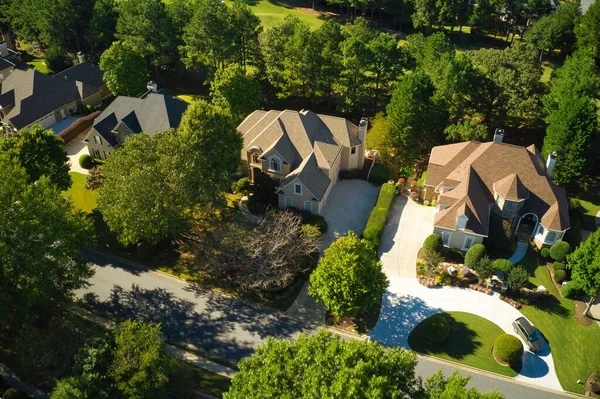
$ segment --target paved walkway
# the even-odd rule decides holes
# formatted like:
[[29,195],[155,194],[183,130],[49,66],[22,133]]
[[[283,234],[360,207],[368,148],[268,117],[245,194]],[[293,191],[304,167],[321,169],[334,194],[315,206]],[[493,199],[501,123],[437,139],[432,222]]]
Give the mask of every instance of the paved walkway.
[[514,253],[508,260],[514,265],[521,261],[523,259],[527,252],[528,248],[528,243],[523,241],[518,241],[517,243],[517,247]]
[[433,222],[435,214],[435,207],[423,206],[413,201],[406,196],[397,196],[391,208],[382,236],[379,254],[385,271],[388,276],[416,277],[416,258],[425,238],[433,232]]
[[[390,286],[384,297],[380,317],[376,327],[368,334],[371,338],[386,345],[410,348],[408,344],[408,337],[410,333],[420,322],[433,315],[441,312],[458,311],[474,314],[484,318],[494,323],[507,333],[515,335],[511,323],[516,319],[523,316],[520,312],[500,299],[497,294],[489,295],[472,290],[453,287],[427,288],[418,283],[417,279],[406,277],[390,277]],[[537,354],[526,351],[521,372],[515,379],[537,385],[558,390],[563,390],[555,374],[553,358],[546,343],[544,350]]]
[[70,171],[80,173],[87,175],[88,171],[80,166],[79,161],[80,156],[84,154],[88,154],[86,143],[82,141],[85,136],[81,135],[68,145],[64,148],[67,153],[68,157],[70,161]]

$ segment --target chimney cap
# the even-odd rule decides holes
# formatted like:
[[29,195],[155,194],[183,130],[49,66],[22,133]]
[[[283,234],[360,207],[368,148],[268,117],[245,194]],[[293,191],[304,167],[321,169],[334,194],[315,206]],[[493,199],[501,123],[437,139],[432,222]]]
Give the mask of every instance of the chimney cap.
[[359,125],[362,126],[366,125],[368,122],[368,118],[364,117],[362,117],[360,121]]

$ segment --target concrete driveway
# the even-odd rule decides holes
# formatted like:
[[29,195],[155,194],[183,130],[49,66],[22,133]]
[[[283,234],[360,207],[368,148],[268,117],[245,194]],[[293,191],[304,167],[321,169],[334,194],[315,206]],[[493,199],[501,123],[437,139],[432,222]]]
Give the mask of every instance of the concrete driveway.
[[340,237],[347,235],[350,230],[354,231],[357,235],[361,234],[365,227],[371,212],[376,202],[380,188],[363,180],[353,179],[339,181],[332,189],[326,203],[326,207],[323,211],[322,215],[328,223],[328,229],[323,238],[323,249],[327,248],[336,240]]
[[388,276],[416,277],[416,258],[425,238],[433,232],[433,222],[436,208],[432,207],[419,205],[406,196],[399,196],[395,200],[389,214],[385,228],[382,234],[381,244],[379,250],[379,254],[385,271]]
[[88,170],[81,167],[79,163],[79,158],[84,154],[88,154],[87,145],[82,141],[85,136],[80,134],[80,136],[67,145],[64,149],[67,154],[70,161],[70,171],[88,175]]

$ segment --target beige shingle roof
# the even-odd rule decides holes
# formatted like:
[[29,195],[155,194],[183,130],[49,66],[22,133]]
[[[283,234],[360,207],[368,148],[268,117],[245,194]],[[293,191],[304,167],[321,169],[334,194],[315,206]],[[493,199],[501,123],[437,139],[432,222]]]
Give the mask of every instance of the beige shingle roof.
[[[526,198],[522,213],[531,212],[537,215],[544,226],[553,230],[562,231],[569,228],[568,205],[564,190],[554,185],[544,168],[544,163],[536,148],[532,146],[527,148],[503,143],[491,142],[485,143],[468,142],[435,147],[432,151],[429,164],[426,185],[437,187],[443,185],[455,188],[440,196],[439,200],[441,204],[453,205],[437,214],[436,223],[444,223],[442,227],[455,228],[456,209],[465,201],[470,208],[470,202],[475,205],[471,209],[476,215],[480,215],[481,206],[480,202],[487,202],[488,208],[493,200],[494,185],[509,197],[522,199]],[[481,183],[476,185],[482,190],[463,187],[473,181],[473,171]],[[487,231],[487,226],[482,226],[482,231]],[[454,219],[454,224],[450,227],[450,220]],[[450,184],[461,182],[454,186]]]

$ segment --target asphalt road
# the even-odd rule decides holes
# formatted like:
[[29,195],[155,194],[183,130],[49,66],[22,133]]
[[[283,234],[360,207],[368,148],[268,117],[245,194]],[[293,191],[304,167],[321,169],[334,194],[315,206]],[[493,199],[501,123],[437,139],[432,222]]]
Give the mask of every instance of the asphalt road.
[[[90,281],[91,287],[77,292],[77,296],[100,311],[119,319],[136,318],[161,323],[163,332],[170,339],[180,343],[193,345],[209,355],[234,363],[252,354],[255,348],[268,337],[283,338],[293,338],[304,332],[315,332],[320,326],[288,317],[282,313],[250,302],[226,297],[161,274],[138,268],[99,253],[84,251],[84,257],[94,264],[95,274]],[[569,397],[558,392],[542,390],[504,378],[454,367],[445,363],[426,358],[420,358],[416,372],[425,378],[432,375],[441,368],[447,375],[456,370],[471,377],[470,385],[484,392],[498,389],[509,399],[515,398],[540,399],[554,399]]]

